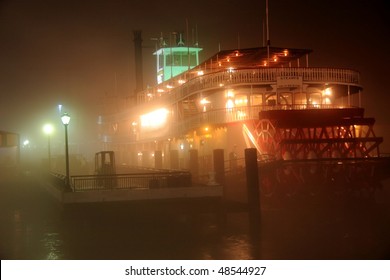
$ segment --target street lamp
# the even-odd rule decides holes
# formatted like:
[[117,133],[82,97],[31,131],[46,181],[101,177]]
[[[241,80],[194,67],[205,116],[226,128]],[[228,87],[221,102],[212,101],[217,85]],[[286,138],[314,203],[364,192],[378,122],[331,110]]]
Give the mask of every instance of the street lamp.
[[66,187],[68,187],[70,186],[69,181],[70,183],[69,172],[69,162],[68,143],[68,125],[70,121],[70,116],[66,113],[65,113],[61,116],[61,120],[65,128],[65,147],[66,165]]
[[52,133],[54,129],[52,125],[50,124],[45,124],[43,127],[44,134],[45,133],[48,137],[48,164],[49,172],[51,169],[51,155],[50,140],[50,136]]

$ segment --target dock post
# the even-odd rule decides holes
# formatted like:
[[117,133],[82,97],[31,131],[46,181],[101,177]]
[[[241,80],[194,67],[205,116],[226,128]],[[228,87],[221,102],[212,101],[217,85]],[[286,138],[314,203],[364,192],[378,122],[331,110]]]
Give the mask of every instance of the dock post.
[[162,151],[156,151],[154,152],[155,168],[158,169],[162,169],[163,164],[162,163]]
[[194,149],[190,149],[192,150],[189,150],[189,169],[191,173],[192,177],[192,183],[194,184],[198,183],[199,169],[199,163],[198,154],[198,150]]
[[225,179],[224,160],[224,150],[222,149],[215,149],[213,152],[213,158],[215,177],[215,181],[219,184],[224,186],[225,184]]
[[254,148],[245,149],[245,155],[246,177],[247,185],[248,205],[250,213],[253,216],[260,218],[260,204],[259,181],[259,173],[257,161],[257,150]]
[[170,150],[170,168],[173,169],[179,169],[179,151],[177,150]]

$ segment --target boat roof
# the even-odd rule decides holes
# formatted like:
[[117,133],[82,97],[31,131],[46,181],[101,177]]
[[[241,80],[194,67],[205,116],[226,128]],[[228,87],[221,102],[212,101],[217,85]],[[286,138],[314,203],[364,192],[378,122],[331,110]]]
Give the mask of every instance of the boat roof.
[[[256,47],[254,48],[226,50],[222,50],[202,63],[196,68],[203,69],[214,69],[219,67],[246,68],[267,66],[268,56],[267,47]],[[294,61],[312,52],[312,50],[308,49],[280,48],[281,47],[269,47],[269,67],[281,67],[289,64],[289,62]]]

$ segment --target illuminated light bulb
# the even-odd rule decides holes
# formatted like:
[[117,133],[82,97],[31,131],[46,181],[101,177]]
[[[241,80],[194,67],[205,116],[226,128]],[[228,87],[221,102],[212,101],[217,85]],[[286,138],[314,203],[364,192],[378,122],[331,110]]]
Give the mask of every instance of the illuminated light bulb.
[[201,101],[200,99],[200,104],[204,105],[207,104],[212,103],[210,101],[205,98],[204,97]]
[[332,91],[331,88],[326,88],[324,91],[324,95],[328,96],[332,95]]
[[230,98],[234,97],[234,93],[230,90],[228,91],[227,92],[226,97],[229,98]]
[[168,118],[168,114],[169,112],[166,108],[163,108],[156,110],[147,114],[141,115],[140,118],[141,126],[143,127],[158,128],[163,126],[166,122]]

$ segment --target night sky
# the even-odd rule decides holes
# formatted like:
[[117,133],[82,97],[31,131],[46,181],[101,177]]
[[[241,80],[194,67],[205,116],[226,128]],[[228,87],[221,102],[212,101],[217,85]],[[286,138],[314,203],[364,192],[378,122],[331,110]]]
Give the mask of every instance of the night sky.
[[[197,28],[199,45],[205,50],[201,54],[201,60],[207,59],[218,51],[219,46],[223,49],[243,48],[261,46],[263,41],[263,30],[262,23],[265,18],[265,0],[220,1],[206,0],[189,1],[87,0],[0,0],[0,129],[20,133],[22,137],[29,137],[38,143],[45,141],[41,128],[48,120],[61,126],[56,110],[57,104],[63,104],[65,110],[72,114],[70,141],[78,141],[89,136],[95,137],[91,128],[95,126],[99,102],[104,95],[129,95],[135,88],[133,30],[142,29],[144,62],[144,86],[155,84],[155,67],[153,53],[155,42],[150,39],[174,31],[186,31],[186,20],[190,31]],[[376,118],[380,134],[384,136],[389,148],[390,134],[382,129],[390,126],[389,92],[390,68],[389,20],[384,0],[359,1],[335,0],[324,1],[302,0],[289,1],[269,0],[270,30],[271,45],[279,47],[308,48],[315,50],[310,57],[310,66],[322,66],[351,68],[361,72],[363,88],[363,102],[367,115]]]

